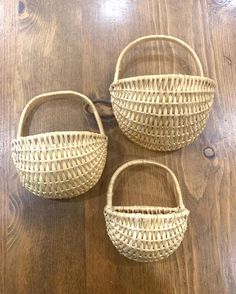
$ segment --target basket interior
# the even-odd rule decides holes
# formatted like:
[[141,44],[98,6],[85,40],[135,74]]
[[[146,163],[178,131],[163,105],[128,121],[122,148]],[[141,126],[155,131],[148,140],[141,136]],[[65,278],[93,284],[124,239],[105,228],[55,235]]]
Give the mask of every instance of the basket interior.
[[56,132],[46,133],[28,136],[23,136],[13,140],[13,147],[17,146],[19,149],[30,150],[35,150],[33,149],[41,150],[45,150],[45,147],[47,150],[54,149],[61,149],[71,147],[79,147],[77,146],[85,147],[97,142],[107,141],[107,137],[102,134],[85,131],[80,131],[78,132]]
[[105,135],[91,132],[57,132],[55,133],[48,133],[24,137],[20,137],[14,140],[12,144],[12,156],[17,168],[26,173],[48,174],[49,172],[54,174],[56,171],[62,174],[69,171],[73,173],[75,168],[85,166],[89,166],[92,168],[95,164],[100,164],[100,161],[103,162],[106,156],[107,142],[107,138]]
[[210,92],[214,93],[215,89],[215,84],[213,80],[205,77],[177,74],[169,74],[165,75],[155,75],[139,76],[121,79],[111,85],[110,90],[112,92],[119,90],[126,90],[140,92],[152,92],[152,91],[156,93],[161,92],[169,92],[167,93],[176,92],[181,92],[192,93],[199,92],[203,93],[205,92],[209,93]]
[[165,215],[182,213],[187,211],[186,208],[174,207],[166,207],[142,206],[113,206],[112,209],[113,212],[115,212],[129,215],[133,214],[135,215],[136,214],[149,215],[147,216],[154,215]]

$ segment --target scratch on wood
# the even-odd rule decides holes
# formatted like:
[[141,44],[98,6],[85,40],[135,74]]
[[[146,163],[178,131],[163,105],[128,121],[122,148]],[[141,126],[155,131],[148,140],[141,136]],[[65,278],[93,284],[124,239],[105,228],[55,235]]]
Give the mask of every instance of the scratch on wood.
[[231,66],[232,65],[232,61],[231,58],[230,58],[226,55],[224,55],[224,58],[229,65]]

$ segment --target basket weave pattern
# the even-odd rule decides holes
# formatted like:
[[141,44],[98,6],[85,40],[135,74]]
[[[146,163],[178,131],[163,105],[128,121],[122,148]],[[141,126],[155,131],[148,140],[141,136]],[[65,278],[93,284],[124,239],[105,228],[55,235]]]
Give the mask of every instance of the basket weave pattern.
[[[126,163],[117,170],[112,179],[108,191],[107,204],[104,210],[104,213],[106,224],[108,234],[112,242],[119,252],[126,257],[135,261],[144,262],[158,261],[167,257],[173,253],[178,248],[181,243],[187,228],[187,220],[189,212],[183,204],[180,189],[177,180],[172,171],[165,166],[154,161],[146,160],[137,160]],[[132,165],[136,165],[139,164],[153,164],[163,168],[169,172],[174,180],[179,198],[179,206],[175,208],[144,206],[112,206],[112,191],[115,180],[122,170]]]
[[[115,78],[113,83],[110,88],[111,98],[113,109],[119,125],[124,134],[130,139],[141,146],[152,150],[167,151],[175,150],[191,143],[202,131],[206,124],[213,101],[215,86],[214,82],[210,79],[203,76],[202,67],[200,61],[195,53],[188,45],[181,41],[172,37],[166,36],[148,36],[139,39],[128,45],[122,52],[117,62]],[[193,56],[200,72],[200,76],[194,76],[178,74],[141,76],[122,79],[118,79],[121,61],[128,50],[137,44],[147,40],[160,40],[172,41],[186,48]]]
[[[21,181],[25,188],[36,195],[48,198],[70,198],[84,193],[93,187],[99,179],[103,171],[106,160],[107,152],[107,138],[103,132],[101,121],[99,121],[99,125],[101,133],[96,133],[84,131],[76,132],[57,132],[47,133],[29,136],[22,136],[23,124],[25,117],[24,113],[24,119],[22,119],[20,125],[22,125],[17,138],[12,143],[12,157]],[[50,93],[50,95],[63,94],[74,94],[81,97],[81,94],[71,91]],[[36,100],[43,98],[49,94],[44,94],[44,96],[38,96]]]

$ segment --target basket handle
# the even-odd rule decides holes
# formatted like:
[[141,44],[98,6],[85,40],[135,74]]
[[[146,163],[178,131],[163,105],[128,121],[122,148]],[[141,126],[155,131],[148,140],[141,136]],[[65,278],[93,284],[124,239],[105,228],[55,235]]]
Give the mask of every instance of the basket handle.
[[136,160],[130,161],[122,165],[116,170],[111,179],[108,187],[107,198],[107,205],[108,207],[112,207],[113,190],[114,184],[118,176],[126,169],[131,166],[138,165],[143,165],[141,164],[150,165],[154,165],[162,168],[168,172],[171,176],[175,184],[176,191],[178,195],[178,203],[179,207],[184,208],[185,208],[183,202],[181,190],[177,179],[173,171],[166,166],[162,164],[152,160],[139,159],[141,160]]
[[37,106],[41,104],[45,101],[54,96],[63,95],[73,95],[77,97],[77,98],[81,98],[88,103],[91,107],[93,111],[101,134],[105,135],[104,130],[101,119],[97,110],[95,106],[91,100],[86,96],[80,93],[74,91],[68,90],[64,91],[58,91],[46,93],[36,96],[29,101],[24,108],[20,117],[20,119],[18,129],[17,137],[23,136],[23,131],[25,123],[26,120],[32,110]]
[[194,59],[195,62],[199,71],[201,77],[205,76],[203,75],[203,69],[199,58],[195,52],[188,44],[181,40],[177,38],[171,36],[165,35],[150,35],[148,36],[141,37],[128,44],[123,50],[119,56],[118,60],[117,61],[114,79],[114,82],[117,82],[119,78],[120,70],[121,63],[123,58],[131,48],[135,47],[137,45],[146,41],[156,40],[160,40],[169,41],[181,46],[182,47],[186,49],[187,49]]

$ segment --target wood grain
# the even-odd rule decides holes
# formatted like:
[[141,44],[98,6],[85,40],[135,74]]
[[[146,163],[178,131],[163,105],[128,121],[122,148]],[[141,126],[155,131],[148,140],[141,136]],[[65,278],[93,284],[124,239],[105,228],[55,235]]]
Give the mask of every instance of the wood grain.
[[[138,293],[219,294],[236,292],[236,126],[236,32],[235,28],[236,8],[235,1],[186,1],[164,0],[160,1],[96,0],[79,1],[45,0],[4,1],[0,6],[1,23],[0,28],[0,76],[1,90],[0,147],[0,292],[4,294],[77,293],[128,293]],[[66,89],[77,90],[94,99],[110,99],[108,88],[113,79],[116,61],[120,52],[131,41],[146,34],[169,34],[184,40],[194,48],[202,61],[205,75],[217,80],[217,90],[212,111],[206,129],[193,144],[175,152],[165,153],[148,151],[130,142],[113,123],[107,131],[109,138],[108,160],[101,180],[92,190],[77,199],[66,201],[43,200],[32,195],[21,187],[10,157],[10,142],[15,135],[20,114],[26,102],[32,97],[43,92]],[[111,176],[117,167],[125,161],[137,158],[152,158],[168,165],[176,174],[182,188],[185,204],[190,210],[189,228],[181,246],[173,256],[159,263],[143,264],[132,262],[119,255],[106,234],[103,210],[106,200],[106,190]],[[165,173],[150,167],[129,170],[122,175],[116,186],[114,196],[116,204],[149,204],[174,205],[173,188]],[[192,58],[181,49],[168,43],[150,42],[132,50],[122,64],[122,76],[168,72],[197,74]],[[92,129],[94,125],[84,118],[83,105],[73,100],[62,99],[45,103],[31,116],[29,133],[60,130]]]

